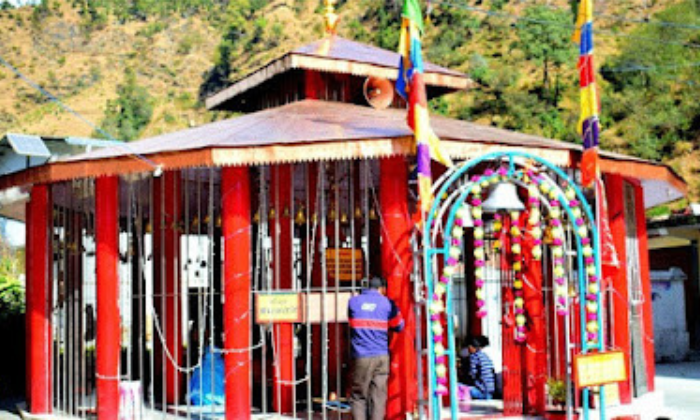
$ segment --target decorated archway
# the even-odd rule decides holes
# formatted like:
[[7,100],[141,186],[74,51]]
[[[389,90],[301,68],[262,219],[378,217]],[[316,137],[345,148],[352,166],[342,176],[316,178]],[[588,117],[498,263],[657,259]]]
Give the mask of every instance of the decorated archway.
[[[512,299],[509,303],[514,319],[513,338],[518,345],[527,345],[529,328],[528,313],[523,296],[524,268],[536,262],[540,270],[547,269],[552,278],[554,313],[561,317],[567,316],[574,306],[571,299],[578,297],[578,338],[581,353],[604,350],[601,322],[601,274],[600,243],[594,215],[586,198],[571,176],[541,157],[518,151],[491,153],[462,163],[448,170],[434,185],[434,201],[423,226],[423,250],[428,312],[427,327],[431,416],[440,419],[445,399],[449,400],[450,418],[459,419],[458,403],[453,293],[453,279],[457,267],[464,259],[465,228],[472,227],[473,281],[475,301],[475,314],[479,319],[487,316],[484,286],[484,271],[487,264],[486,239],[491,238],[489,254],[497,253],[512,276]],[[483,204],[496,188],[513,184],[519,191],[510,186],[516,202],[519,196],[525,198],[520,206],[512,206],[507,202],[501,207],[493,207],[495,200],[491,200],[487,215]],[[584,418],[589,418],[589,390],[584,388],[581,400]],[[601,391],[601,408],[606,405]],[[544,255],[548,267],[542,264]]]

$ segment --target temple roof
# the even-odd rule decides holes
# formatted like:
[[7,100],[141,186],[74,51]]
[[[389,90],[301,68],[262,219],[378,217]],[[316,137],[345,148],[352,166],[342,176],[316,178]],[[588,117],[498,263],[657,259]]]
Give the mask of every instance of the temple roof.
[[[334,35],[300,47],[276,59],[206,99],[206,107],[210,110],[227,108],[226,103],[243,94],[269,81],[274,77],[295,69],[308,70],[320,72],[347,74],[362,77],[380,77],[395,81],[398,73],[399,53],[338,37]],[[424,67],[424,80],[428,90],[438,88],[444,92],[466,89],[473,84],[472,80],[463,73],[425,62]]]
[[[0,178],[0,189],[22,185],[91,177],[153,171],[156,164],[163,170],[203,166],[255,165],[354,159],[377,158],[400,155],[414,155],[415,149],[412,134],[406,125],[406,111],[394,109],[377,110],[367,107],[336,102],[306,100],[274,108],[118,146],[106,148],[67,158],[52,164]],[[431,119],[434,130],[441,138],[447,152],[455,159],[466,159],[496,150],[523,150],[547,159],[562,167],[575,167],[580,158],[581,146],[574,144],[434,115]],[[659,163],[602,151],[601,169],[605,172],[616,173],[642,180],[650,188],[645,197],[646,205],[652,205],[681,198],[687,188],[685,182],[667,166]]]

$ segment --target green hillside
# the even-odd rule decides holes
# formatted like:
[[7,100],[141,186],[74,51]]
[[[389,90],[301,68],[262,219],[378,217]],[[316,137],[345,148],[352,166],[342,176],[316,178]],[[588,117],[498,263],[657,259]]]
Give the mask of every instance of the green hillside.
[[[31,78],[62,98],[66,103],[119,138],[134,139],[211,121],[226,116],[203,109],[202,98],[286,51],[323,35],[320,0],[279,1],[257,0],[47,0],[40,6],[0,10],[0,54]],[[430,61],[467,72],[478,82],[480,87],[432,102],[433,112],[506,128],[577,142],[578,94],[576,69],[577,47],[570,41],[576,5],[566,1],[449,0],[432,1],[423,50]],[[602,98],[603,148],[668,162],[691,182],[693,200],[700,198],[700,30],[700,0],[596,0],[597,22],[596,54]],[[91,127],[84,125],[3,69],[0,80],[0,131],[19,131],[59,135],[96,135]],[[358,0],[338,3],[341,36],[391,49],[396,49],[401,1]]]

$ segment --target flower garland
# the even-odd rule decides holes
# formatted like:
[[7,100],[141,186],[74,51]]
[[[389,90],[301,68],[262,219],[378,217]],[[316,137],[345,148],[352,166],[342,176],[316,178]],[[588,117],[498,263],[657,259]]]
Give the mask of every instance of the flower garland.
[[[533,245],[531,253],[532,257],[535,261],[541,261],[543,251],[542,248],[542,240],[541,217],[539,192],[536,185],[530,185],[528,188],[528,202],[529,206],[528,229],[533,240]],[[532,172],[527,180],[532,183]]]
[[598,296],[600,289],[595,256],[588,228],[585,220],[582,215],[581,204],[576,198],[576,193],[573,187],[567,186],[565,193],[565,197],[568,201],[574,221],[576,231],[581,241],[583,247],[582,251],[585,267],[585,272],[588,280],[585,293],[586,307],[586,337],[588,346],[596,346],[598,343],[600,329],[598,315]]
[[485,258],[484,237],[485,235],[484,230],[483,213],[481,195],[481,187],[477,185],[473,190],[474,195],[471,200],[472,210],[472,217],[474,225],[474,250],[473,250],[475,273],[475,293],[477,310],[476,315],[479,318],[483,318],[487,315],[485,297],[484,284],[485,286],[484,276]]
[[[564,251],[565,232],[562,226],[562,198],[566,199],[574,221],[576,232],[581,241],[587,279],[586,302],[586,322],[587,345],[592,346],[597,343],[599,330],[598,315],[598,298],[599,286],[594,254],[586,222],[582,215],[581,204],[576,198],[576,191],[569,186],[561,197],[561,190],[549,180],[530,171],[527,176],[517,175],[524,181],[531,184],[528,188],[529,213],[527,227],[533,239],[532,259],[538,260],[542,259],[541,194],[550,201],[549,228],[552,234],[552,243],[555,307],[558,315],[563,316],[568,313],[568,291]],[[462,253],[464,230],[470,211],[469,206],[464,205],[457,210],[446,262],[439,280],[435,287],[430,306],[431,330],[433,334],[435,367],[438,385],[436,391],[438,395],[448,395],[447,360],[444,344],[444,329],[442,325],[442,316],[445,310],[444,298],[449,284],[454,275]],[[485,302],[484,279],[485,254],[484,241],[485,237],[482,202],[482,191],[490,185],[507,180],[508,168],[502,167],[496,171],[486,170],[483,175],[471,177],[471,212],[474,228],[474,256],[477,315],[480,319],[487,315]],[[515,273],[514,287],[515,291],[514,310],[516,317],[516,342],[526,341],[526,319],[523,294],[522,232],[520,226],[520,212],[511,212],[511,253],[513,257],[512,267]],[[500,233],[503,228],[502,214],[494,215],[493,229],[496,239],[492,245],[496,252],[501,251]]]
[[[446,310],[443,302],[447,289],[448,285],[455,273],[456,267],[459,262],[462,252],[462,242],[464,234],[464,227],[468,219],[469,206],[462,206],[457,210],[448,253],[448,257],[445,263],[440,280],[435,287],[430,308],[431,329],[433,334],[435,365],[436,363],[435,371],[437,378],[438,386],[436,392],[439,395],[448,395],[448,390],[447,386],[448,384],[445,350],[443,343],[444,339],[443,335],[444,331],[442,324],[442,314]],[[478,213],[472,211],[473,215]]]
[[520,227],[520,211],[513,211],[510,213],[511,225],[510,229],[511,239],[512,269],[514,272],[514,278],[513,287],[515,297],[513,303],[516,327],[515,330],[515,340],[521,343],[526,340],[526,320],[524,303],[523,279],[523,275],[522,271],[523,267],[522,254],[522,233]]

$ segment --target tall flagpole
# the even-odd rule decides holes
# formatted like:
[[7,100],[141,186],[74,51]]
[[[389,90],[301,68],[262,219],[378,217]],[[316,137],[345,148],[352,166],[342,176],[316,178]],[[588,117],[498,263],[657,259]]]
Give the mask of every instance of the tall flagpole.
[[[603,198],[600,192],[601,179],[598,153],[599,145],[599,103],[593,58],[593,0],[580,0],[575,32],[573,38],[580,46],[580,55],[578,65],[581,93],[581,111],[579,127],[583,140],[583,151],[580,166],[582,185],[588,187],[593,186],[596,205],[594,227],[596,231],[593,236],[595,250],[595,266],[599,283],[602,279],[601,242],[602,230],[600,205]],[[601,352],[605,351],[605,344],[601,299],[601,291],[599,286],[596,295],[598,328],[595,332],[595,342],[590,338],[593,332],[585,328],[581,331],[582,337],[582,352],[586,353],[593,348]],[[605,386],[600,386],[599,391],[600,419],[605,420]],[[589,419],[589,388],[583,388],[583,414],[585,420]],[[571,418],[569,412],[566,417]]]

